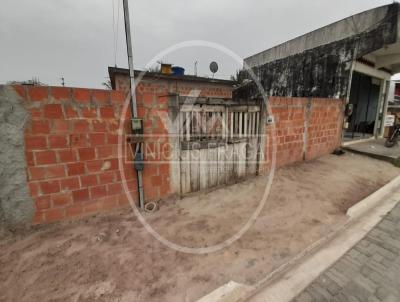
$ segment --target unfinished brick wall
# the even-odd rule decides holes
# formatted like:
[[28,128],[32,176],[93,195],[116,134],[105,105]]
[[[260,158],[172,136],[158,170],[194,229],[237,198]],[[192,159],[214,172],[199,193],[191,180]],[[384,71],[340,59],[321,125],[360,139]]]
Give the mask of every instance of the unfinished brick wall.
[[[122,92],[58,87],[35,87],[15,86],[14,88],[25,101],[27,108],[30,113],[25,130],[25,145],[28,170],[27,176],[31,194],[35,202],[36,212],[34,219],[34,224],[45,223],[88,214],[126,205],[128,200],[122,185],[121,173],[125,176],[126,184],[134,199],[137,200],[137,185],[136,174],[131,162],[125,161],[131,154],[123,152],[123,169],[119,169],[118,160],[118,134],[119,120],[125,98]],[[145,89],[138,95],[139,115],[144,118],[147,133],[153,134],[166,133],[161,121],[165,116],[165,102],[159,101],[151,89]],[[145,200],[154,200],[169,194],[169,165],[147,165],[144,174]]]
[[[340,146],[343,120],[343,100],[337,99],[294,98],[272,97],[269,99],[271,112],[275,119],[276,151],[276,163],[277,167],[305,160],[313,159],[323,155],[331,153],[334,149]],[[272,125],[266,125],[267,142],[265,145],[265,152],[269,161],[272,156]],[[268,169],[268,165],[263,168]]]
[[[51,87],[13,86],[14,91],[19,95],[29,114],[24,130],[25,150],[27,165],[27,178],[31,196],[35,204],[34,224],[47,223],[81,216],[127,205],[129,200],[123,187],[124,180],[133,199],[137,203],[137,181],[132,162],[132,154],[128,144],[123,145],[122,165],[120,169],[118,151],[119,123],[125,98],[124,92],[118,91],[96,90],[76,88]],[[342,122],[342,101],[333,99],[271,98],[270,102],[276,125],[277,157],[277,165],[280,166],[317,157],[329,153],[340,145],[340,137]],[[166,87],[142,82],[137,89],[138,115],[143,119],[145,132],[146,152],[146,164],[143,173],[145,201],[164,199],[172,195],[170,164],[171,154],[168,129],[168,98],[169,91]],[[271,126],[266,126],[266,132],[269,136],[266,146],[266,152],[271,159]],[[129,133],[130,108],[128,107],[123,135]],[[126,137],[122,135],[121,140],[125,142]]]

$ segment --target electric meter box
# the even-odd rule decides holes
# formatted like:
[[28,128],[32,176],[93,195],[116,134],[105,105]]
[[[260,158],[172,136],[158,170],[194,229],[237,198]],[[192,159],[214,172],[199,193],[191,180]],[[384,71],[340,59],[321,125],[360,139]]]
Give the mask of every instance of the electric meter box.
[[138,118],[133,118],[132,121],[132,129],[134,134],[143,134],[143,120]]

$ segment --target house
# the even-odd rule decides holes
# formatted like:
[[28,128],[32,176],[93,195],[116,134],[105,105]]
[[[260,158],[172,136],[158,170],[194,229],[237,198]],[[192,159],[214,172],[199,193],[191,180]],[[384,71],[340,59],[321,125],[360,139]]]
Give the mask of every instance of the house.
[[[383,123],[387,110],[388,103],[387,99],[390,77],[400,71],[399,8],[399,3],[393,3],[357,14],[316,30],[249,57],[244,60],[245,69],[254,71],[269,98],[280,97],[297,98],[301,97],[312,98],[324,98],[327,105],[334,99],[341,99],[352,106],[347,106],[348,115],[344,117],[343,130],[344,139],[353,139],[374,136],[381,136],[384,131]],[[236,96],[253,97],[258,93],[257,86],[253,83],[236,92]]]
[[[153,87],[163,93],[174,94],[178,94],[182,96],[195,95],[202,97],[209,97],[224,98],[228,99],[232,98],[232,92],[235,81],[202,77],[191,75],[187,75],[183,73],[175,74],[167,69],[161,68],[162,71],[158,72],[152,72],[136,70],[135,73],[135,77],[140,78],[140,82],[147,87]],[[111,83],[113,90],[124,91],[128,91],[130,86],[129,70],[127,69],[114,67],[109,67],[108,70]],[[170,64],[163,64],[163,67]]]

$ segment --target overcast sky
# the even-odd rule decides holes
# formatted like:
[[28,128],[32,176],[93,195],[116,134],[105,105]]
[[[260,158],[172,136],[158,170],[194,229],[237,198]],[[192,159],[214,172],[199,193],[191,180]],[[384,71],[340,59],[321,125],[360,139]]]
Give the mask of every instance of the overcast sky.
[[[119,67],[127,67],[122,7],[122,0],[1,0],[0,17],[0,84],[12,80],[27,80],[37,76],[41,81],[50,85],[60,85],[61,76],[65,77],[66,85],[80,87],[99,87],[108,77],[107,66],[115,66],[114,53],[113,6],[115,6],[114,25],[118,19],[118,3],[121,9],[119,15],[117,58],[116,63]],[[144,68],[155,55],[174,44],[190,40],[205,40],[223,45],[243,58],[259,52],[282,42],[364,10],[391,3],[391,0],[248,0],[129,0],[133,30],[133,37],[135,68]],[[212,60],[218,61],[220,68],[215,77],[226,78],[242,66],[219,51],[202,47],[190,47],[168,55],[163,60],[184,67],[187,73],[193,73],[194,62],[198,60],[198,75],[211,75],[208,66]]]

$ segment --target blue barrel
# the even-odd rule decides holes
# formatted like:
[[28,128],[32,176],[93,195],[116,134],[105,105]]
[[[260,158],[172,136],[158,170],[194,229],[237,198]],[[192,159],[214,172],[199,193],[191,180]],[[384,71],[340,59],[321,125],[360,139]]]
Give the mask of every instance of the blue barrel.
[[181,67],[175,66],[173,67],[172,68],[172,74],[176,76],[183,76],[185,72],[185,69]]

